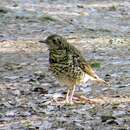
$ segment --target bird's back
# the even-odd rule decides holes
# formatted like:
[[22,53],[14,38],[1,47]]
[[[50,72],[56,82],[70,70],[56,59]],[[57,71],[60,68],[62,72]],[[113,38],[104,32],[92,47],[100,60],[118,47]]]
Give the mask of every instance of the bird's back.
[[68,46],[64,48],[58,50],[56,49],[50,49],[49,58],[50,65],[50,69],[56,77],[62,81],[66,84],[71,84],[70,87],[73,84],[79,84],[83,82],[84,82],[84,78],[86,74],[84,65],[82,64],[87,64],[86,60],[84,58],[80,52],[81,51],[77,50],[74,46],[68,44]]

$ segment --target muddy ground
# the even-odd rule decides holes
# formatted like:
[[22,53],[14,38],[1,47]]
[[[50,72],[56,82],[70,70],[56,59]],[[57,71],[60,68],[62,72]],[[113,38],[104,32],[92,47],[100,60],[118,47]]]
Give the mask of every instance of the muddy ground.
[[[130,0],[116,0],[115,1],[109,0],[12,0],[1,0],[0,5],[0,130],[130,130]],[[79,48],[87,59],[94,65],[98,75],[109,82],[112,86],[103,85],[99,85],[92,83],[80,88],[80,92],[77,87],[77,93],[81,93],[87,97],[97,100],[97,104],[75,104],[71,106],[59,106],[52,103],[54,98],[60,94],[64,96],[64,92],[66,91],[66,87],[60,87],[58,83],[52,75],[48,71],[48,50],[46,45],[38,43],[38,40],[46,38],[49,35],[56,33],[66,37],[70,43]],[[93,92],[93,87],[95,91]]]

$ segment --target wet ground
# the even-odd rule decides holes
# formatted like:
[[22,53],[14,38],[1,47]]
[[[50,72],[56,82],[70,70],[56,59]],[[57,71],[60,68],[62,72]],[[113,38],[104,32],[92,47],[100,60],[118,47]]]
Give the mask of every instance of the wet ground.
[[[63,0],[65,1],[57,0],[3,0],[0,5],[0,130],[130,130],[130,52],[130,0],[117,0],[113,1],[101,0]],[[111,86],[91,84],[80,89],[80,93],[81,93],[90,98],[97,100],[98,104],[77,104],[70,106],[58,106],[51,103],[52,99],[59,94],[64,94],[66,87],[60,87],[57,81],[50,74],[47,69],[48,63],[48,50],[46,45],[38,43],[37,41],[45,38],[49,35],[56,33],[66,37],[70,43],[79,48],[87,59],[94,65],[98,75],[109,82]],[[77,93],[79,93],[79,89],[77,89]],[[95,91],[93,92],[93,87]]]

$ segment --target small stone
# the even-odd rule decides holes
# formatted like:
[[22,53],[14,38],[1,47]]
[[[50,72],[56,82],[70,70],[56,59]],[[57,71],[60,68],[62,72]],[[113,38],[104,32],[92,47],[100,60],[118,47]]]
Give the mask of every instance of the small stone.
[[22,93],[18,90],[14,90],[12,93],[17,96],[18,96]]
[[124,88],[128,86],[122,85],[117,88]]
[[64,128],[57,128],[59,129],[55,129],[58,130],[67,130]]
[[25,117],[32,115],[30,114],[32,113],[25,111],[27,112],[20,112],[20,116]]
[[5,115],[8,117],[15,117],[16,115],[16,110],[10,110],[12,111],[7,111]]
[[113,114],[113,116],[120,117],[126,114],[126,112],[124,111],[114,111]]
[[3,78],[11,80],[15,80],[19,78],[19,76],[6,76]]
[[47,121],[42,122],[44,123],[39,127],[39,130],[43,130],[50,129],[52,125],[53,124]]
[[36,89],[35,87],[33,91],[36,92],[43,94],[48,94],[48,90],[45,89],[41,87],[36,87]]
[[117,118],[111,115],[104,115],[102,116],[101,117],[102,122],[106,122],[108,120],[115,120]]
[[119,125],[123,125],[125,121],[124,119],[120,118],[119,118],[115,120],[118,124]]
[[0,13],[3,13],[4,14],[8,12],[8,10],[6,8],[0,7]]
[[84,8],[84,6],[82,5],[77,5],[78,8]]

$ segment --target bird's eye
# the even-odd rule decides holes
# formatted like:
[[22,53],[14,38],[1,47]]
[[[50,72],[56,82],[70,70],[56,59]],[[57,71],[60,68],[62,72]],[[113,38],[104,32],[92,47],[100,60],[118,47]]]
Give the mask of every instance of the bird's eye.
[[58,43],[61,44],[61,40],[59,39],[58,38]]
[[57,40],[53,39],[53,42],[56,43],[56,41]]

